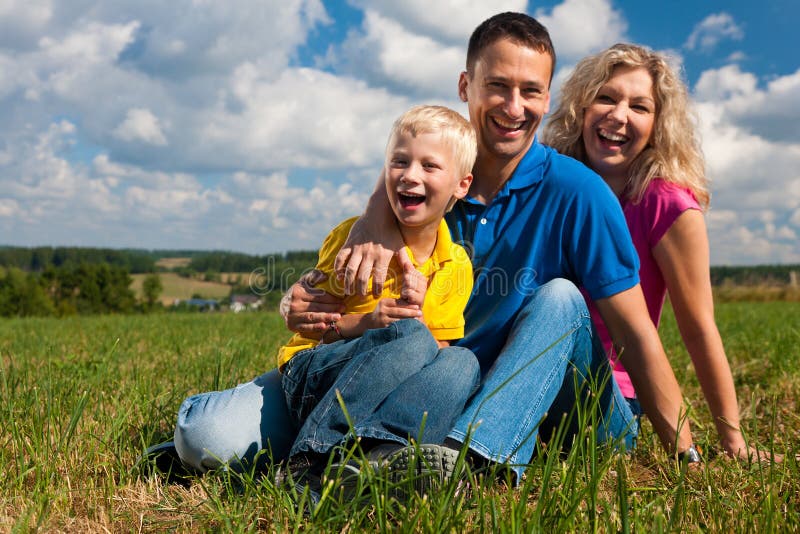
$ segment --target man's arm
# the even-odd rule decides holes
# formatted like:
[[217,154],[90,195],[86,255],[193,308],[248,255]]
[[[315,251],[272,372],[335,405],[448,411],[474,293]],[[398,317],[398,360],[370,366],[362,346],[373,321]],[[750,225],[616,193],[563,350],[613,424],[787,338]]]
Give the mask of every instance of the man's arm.
[[397,226],[396,219],[389,204],[384,182],[385,178],[382,171],[376,187],[368,202],[364,213],[351,229],[345,244],[340,248],[334,263],[334,270],[343,283],[345,293],[366,295],[370,277],[373,279],[373,294],[376,298],[381,294],[392,257],[397,254],[401,267],[411,263],[404,249],[404,242]]
[[684,452],[692,445],[691,430],[683,403],[681,391],[662,346],[656,329],[649,316],[641,289],[638,285],[609,297],[596,300],[596,304],[607,327],[622,362],[629,374],[642,406],[666,450]]
[[326,280],[327,276],[322,271],[314,270],[305,275],[289,289],[282,299],[279,308],[281,314],[288,329],[310,339],[320,339],[331,323],[340,320],[344,311],[344,305],[342,299],[313,287]]

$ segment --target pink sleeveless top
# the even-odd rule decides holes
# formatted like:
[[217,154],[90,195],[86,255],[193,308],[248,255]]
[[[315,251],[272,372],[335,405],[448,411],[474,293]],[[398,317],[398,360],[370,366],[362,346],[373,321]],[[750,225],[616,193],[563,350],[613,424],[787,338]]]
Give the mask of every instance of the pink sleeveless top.
[[[663,305],[665,301],[666,289],[664,278],[652,254],[652,250],[679,216],[688,209],[702,209],[690,190],[656,177],[650,184],[646,190],[641,201],[637,204],[627,201],[621,201],[623,210],[632,239],[640,260],[640,282],[650,317],[655,325],[659,325]],[[611,339],[596,307],[586,293],[584,293],[592,318],[604,347],[611,361],[615,378],[624,396],[630,398],[636,397],[635,391],[627,372],[618,361],[612,347]]]

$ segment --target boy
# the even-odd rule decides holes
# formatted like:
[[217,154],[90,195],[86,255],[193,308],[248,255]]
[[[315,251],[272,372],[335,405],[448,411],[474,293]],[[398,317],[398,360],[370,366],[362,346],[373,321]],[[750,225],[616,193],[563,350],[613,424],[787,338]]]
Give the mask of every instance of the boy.
[[[449,342],[463,337],[463,311],[472,290],[472,265],[465,250],[452,242],[443,216],[453,203],[466,195],[472,179],[471,171],[476,155],[476,139],[472,125],[457,113],[441,106],[421,106],[410,109],[395,122],[387,144],[385,164],[385,188],[413,267],[401,270],[396,260],[392,261],[382,296],[346,296],[333,275],[316,287],[344,299],[345,313],[326,330],[319,341],[296,335],[279,352],[278,359],[282,386],[291,418],[300,430],[289,454],[288,469],[295,482],[311,485],[322,472],[333,447],[350,443],[357,437],[370,459],[392,461],[413,438],[422,443],[442,443],[479,381],[479,366],[471,350],[449,346]],[[316,269],[331,275],[335,258],[356,217],[339,224],[322,244]],[[348,414],[344,414],[336,394],[340,395]],[[353,423],[352,434],[347,418]]]

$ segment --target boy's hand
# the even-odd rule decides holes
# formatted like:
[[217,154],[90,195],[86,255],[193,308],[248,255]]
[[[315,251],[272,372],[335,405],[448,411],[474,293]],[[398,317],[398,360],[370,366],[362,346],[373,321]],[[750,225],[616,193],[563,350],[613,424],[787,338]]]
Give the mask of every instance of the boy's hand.
[[416,269],[406,255],[406,261],[403,265],[403,276],[401,292],[401,296],[403,301],[410,305],[416,305],[421,309],[424,302],[428,281],[424,275]]
[[290,289],[282,299],[280,306],[280,313],[284,318],[287,328],[292,331],[308,337],[316,337],[327,329],[330,322],[340,320],[344,307],[341,299],[313,287],[327,278],[324,273],[315,270],[306,274],[296,283]]
[[373,311],[369,314],[370,328],[383,328],[398,320],[409,318],[422,318],[422,313],[420,307],[416,305],[409,304],[402,299],[384,298],[379,301]]

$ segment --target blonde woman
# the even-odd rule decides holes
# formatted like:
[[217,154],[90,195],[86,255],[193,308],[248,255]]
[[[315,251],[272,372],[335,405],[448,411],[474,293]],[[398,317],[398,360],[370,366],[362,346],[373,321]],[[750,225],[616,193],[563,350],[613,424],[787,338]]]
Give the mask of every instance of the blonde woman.
[[[757,451],[748,447],[740,430],[740,418],[731,371],[715,321],[709,273],[709,248],[703,214],[710,201],[702,156],[685,85],[665,57],[641,46],[618,44],[580,62],[562,87],[560,103],[544,129],[543,142],[585,163],[603,178],[620,200],[640,261],[640,279],[651,320],[658,326],[665,297],[668,291],[683,341],[690,355],[725,451],[731,457],[746,458],[754,456]],[[590,302],[590,309],[601,338],[611,359],[616,379],[624,396],[632,400],[636,394],[624,366],[625,356],[616,354],[596,307]]]

